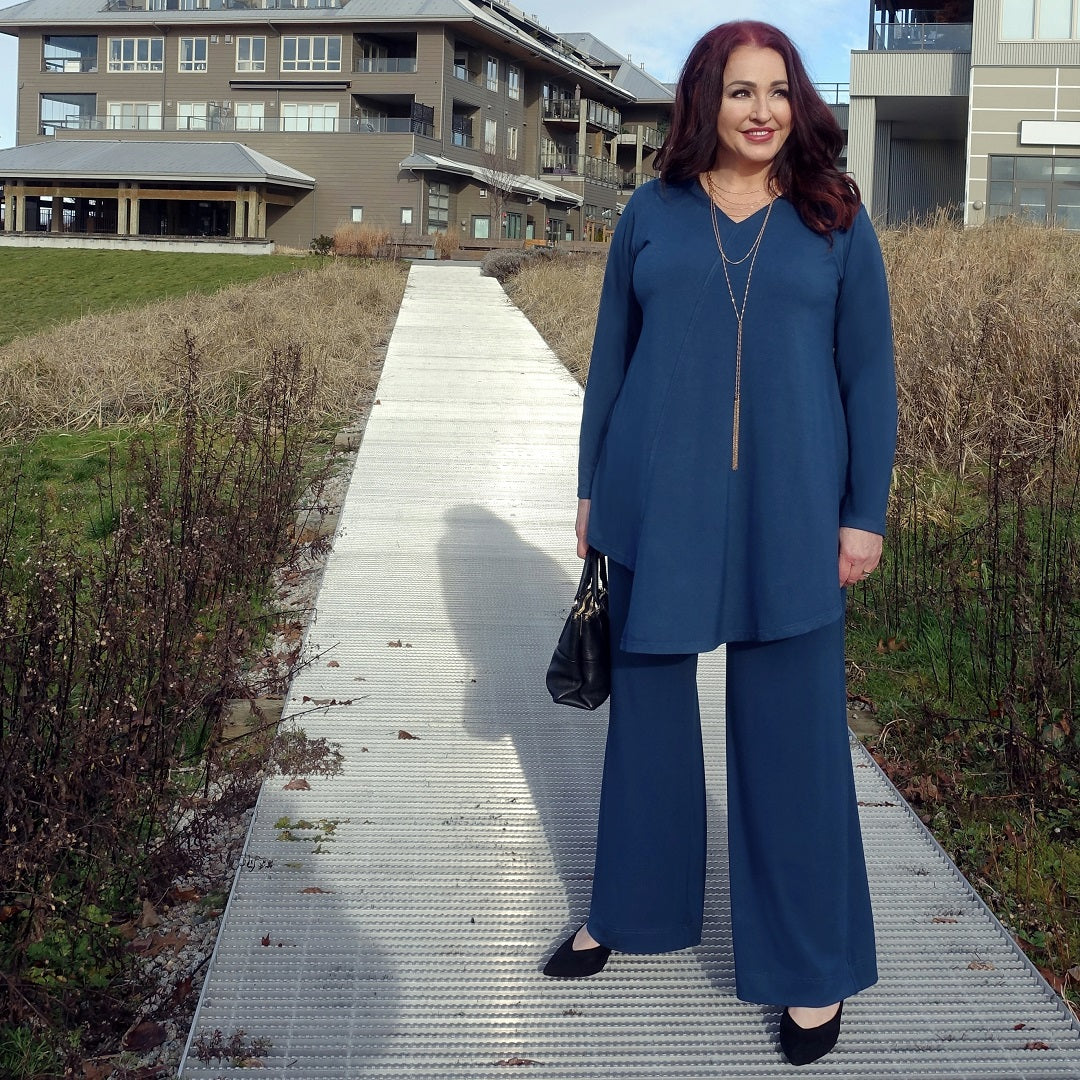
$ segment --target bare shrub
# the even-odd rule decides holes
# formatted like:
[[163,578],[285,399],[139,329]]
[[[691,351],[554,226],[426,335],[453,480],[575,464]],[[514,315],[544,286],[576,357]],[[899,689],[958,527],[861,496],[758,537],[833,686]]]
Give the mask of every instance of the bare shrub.
[[461,232],[457,227],[451,227],[446,232],[436,233],[433,238],[433,242],[436,253],[440,259],[448,259],[452,257],[453,253],[459,250],[461,246]]
[[366,258],[385,256],[389,253],[391,238],[390,230],[373,226],[362,222],[341,223],[335,228],[333,236],[333,252],[338,255]]
[[211,296],[190,296],[117,313],[88,315],[52,331],[14,341],[0,349],[0,429],[10,441],[46,430],[79,430],[118,423],[139,423],[174,414],[184,397],[185,331],[190,330],[203,362],[200,400],[209,408],[231,412],[247,391],[266,375],[269,356],[300,343],[304,365],[320,374],[311,407],[317,415],[351,415],[375,384],[379,347],[400,303],[406,275],[405,265],[387,260],[369,263],[335,260],[326,266],[225,289]]

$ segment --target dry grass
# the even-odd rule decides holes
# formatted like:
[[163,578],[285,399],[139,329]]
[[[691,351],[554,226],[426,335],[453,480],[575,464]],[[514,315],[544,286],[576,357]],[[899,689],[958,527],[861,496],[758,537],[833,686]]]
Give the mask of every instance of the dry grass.
[[585,383],[606,259],[602,256],[574,256],[526,263],[520,272],[504,281],[504,287],[511,298],[534,324],[556,354],[580,382]]
[[404,264],[388,261],[365,263],[335,261],[326,266],[226,289],[209,296],[189,296],[123,312],[87,315],[56,330],[16,340],[0,349],[0,427],[6,440],[19,440],[47,430],[81,430],[97,426],[145,422],[173,414],[181,398],[185,360],[184,332],[190,332],[203,359],[203,377],[209,405],[231,410],[245,388],[262,376],[271,353],[294,343],[301,345],[305,366],[318,374],[317,410],[322,416],[351,414],[377,379],[373,367],[399,305],[406,276]]
[[391,234],[389,230],[362,223],[343,223],[335,228],[333,236],[333,250],[335,254],[365,258],[373,258],[387,253],[391,242]]
[[[884,232],[882,242],[891,290],[901,413],[899,463],[959,470],[988,461],[1002,444],[1024,453],[1040,453],[1057,429],[1067,450],[1080,451],[1080,235],[1011,222],[969,230],[943,221]],[[603,273],[603,258],[562,259],[527,266],[504,286],[576,377],[584,382]]]
[[461,247],[462,232],[456,227],[451,227],[446,232],[436,233],[432,239],[435,250],[440,259],[448,259]]

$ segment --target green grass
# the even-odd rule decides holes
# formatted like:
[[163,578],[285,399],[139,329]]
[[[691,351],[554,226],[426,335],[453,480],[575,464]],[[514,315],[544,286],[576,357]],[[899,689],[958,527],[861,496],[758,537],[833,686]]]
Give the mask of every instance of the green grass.
[[307,256],[168,253],[134,251],[17,249],[0,248],[0,294],[3,298],[3,317],[0,321],[0,346],[20,336],[76,319],[87,313],[135,307],[160,299],[196,292],[211,293],[223,287],[316,265],[316,259]]

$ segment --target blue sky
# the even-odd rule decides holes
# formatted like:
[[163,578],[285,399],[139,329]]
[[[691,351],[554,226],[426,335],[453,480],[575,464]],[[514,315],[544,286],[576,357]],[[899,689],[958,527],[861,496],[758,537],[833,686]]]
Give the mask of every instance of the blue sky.
[[[673,81],[689,48],[704,31],[719,22],[735,18],[755,18],[774,23],[789,33],[801,49],[812,76],[820,82],[847,82],[850,49],[866,47],[869,0],[746,0],[739,4],[678,0],[658,4],[655,0],[591,0],[587,7],[578,0],[527,0],[523,7],[556,32],[589,31],[638,62],[644,61],[648,70],[665,81]],[[16,60],[15,38],[0,34],[0,147],[15,145]],[[0,0],[0,8],[11,6],[11,0]]]

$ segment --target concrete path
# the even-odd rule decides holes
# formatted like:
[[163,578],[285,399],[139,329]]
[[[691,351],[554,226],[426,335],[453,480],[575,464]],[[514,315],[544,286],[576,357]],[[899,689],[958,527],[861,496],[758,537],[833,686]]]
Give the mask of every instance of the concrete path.
[[[578,576],[572,525],[580,390],[494,281],[452,264],[413,267],[308,637],[320,658],[296,678],[287,706],[311,735],[341,742],[346,771],[336,780],[311,779],[311,790],[283,790],[280,779],[264,786],[192,1032],[237,1029],[273,1040],[259,1067],[202,1066],[190,1048],[181,1072],[188,1078],[477,1078],[518,1066],[529,1076],[553,1078],[767,1078],[793,1075],[776,1047],[778,1012],[734,999],[725,872],[722,653],[702,659],[701,688],[710,789],[711,870],[705,939],[699,948],[660,957],[614,956],[601,976],[579,982],[548,981],[538,972],[543,959],[587,915],[595,818],[606,717],[552,706],[542,676]],[[1033,1080],[1080,1077],[1080,1029],[858,744],[852,745],[879,937],[881,983],[847,1004],[840,1045],[806,1074],[824,1078],[959,1078]]]

